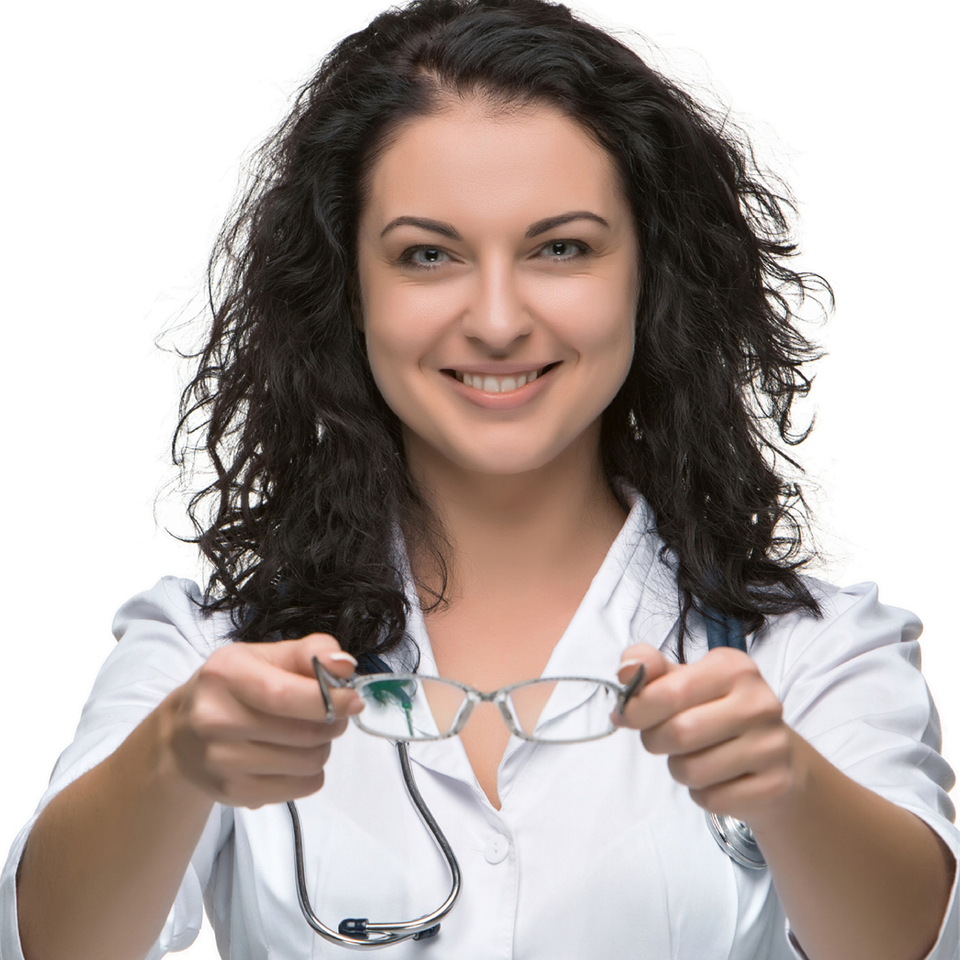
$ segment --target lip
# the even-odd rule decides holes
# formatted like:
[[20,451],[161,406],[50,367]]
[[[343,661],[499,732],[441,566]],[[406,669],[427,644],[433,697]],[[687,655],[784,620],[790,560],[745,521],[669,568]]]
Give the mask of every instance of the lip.
[[[530,402],[549,386],[553,371],[560,366],[560,362],[555,361],[536,366],[519,363],[492,364],[447,368],[443,372],[444,379],[456,393],[472,404],[483,409],[499,411],[513,410]],[[507,393],[496,393],[484,391],[466,385],[451,375],[454,371],[476,375],[507,376],[532,370],[545,370],[535,380]]]

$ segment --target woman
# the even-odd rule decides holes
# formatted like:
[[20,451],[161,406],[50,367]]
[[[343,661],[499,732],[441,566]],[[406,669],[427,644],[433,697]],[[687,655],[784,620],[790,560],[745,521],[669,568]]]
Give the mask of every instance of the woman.
[[[916,622],[860,589],[840,591],[801,578],[797,493],[769,464],[775,446],[762,421],[789,443],[791,401],[809,385],[800,367],[813,351],[795,329],[792,302],[813,284],[789,270],[781,204],[753,173],[743,148],[714,132],[698,108],[613,40],[543,3],[429,3],[386,15],[332,53],[277,138],[265,174],[221,243],[214,329],[185,400],[184,437],[199,416],[219,475],[197,540],[216,568],[207,597],[174,580],[130,602],[117,621],[124,639],[101,676],[89,713],[20,860],[19,903],[24,956],[138,956],[182,945],[196,924],[202,887],[229,955],[297,955],[327,949],[299,917],[284,800],[301,797],[313,902],[330,915],[410,916],[431,907],[446,878],[406,798],[390,745],[345,724],[361,705],[350,689],[331,692],[338,719],[327,725],[311,661],[344,678],[356,659],[458,679],[485,692],[542,675],[647,676],[616,722],[643,732],[565,747],[511,741],[497,716],[479,707],[458,739],[410,746],[424,792],[464,863],[464,894],[436,940],[444,954],[793,956],[798,941],[809,956],[951,956],[949,826],[935,799],[950,777],[926,742],[935,719],[911,661]],[[719,855],[698,807],[749,821],[769,868],[749,872]],[[750,653],[705,648],[717,623],[751,633]],[[407,941],[397,956],[430,947]]]

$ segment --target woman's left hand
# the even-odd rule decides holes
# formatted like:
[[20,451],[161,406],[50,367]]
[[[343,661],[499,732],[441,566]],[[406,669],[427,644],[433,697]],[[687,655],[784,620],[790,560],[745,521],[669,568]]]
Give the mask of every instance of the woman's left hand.
[[666,754],[673,779],[688,787],[693,801],[710,811],[748,822],[764,855],[791,926],[808,956],[828,959],[852,957],[893,958],[926,956],[933,944],[949,899],[950,879],[956,864],[945,844],[921,819],[848,778],[784,723],[780,702],[745,652],[717,647],[695,664],[675,665],[653,647],[638,644],[625,650],[618,677],[627,684],[642,662],[649,680],[614,723],[640,730],[643,742],[651,753]]
[[692,799],[706,810],[748,821],[786,802],[797,783],[802,752],[797,750],[798,736],[783,721],[781,704],[747,653],[728,648],[712,649],[701,661],[688,665],[673,664],[652,646],[636,645],[624,651],[619,676],[621,683],[628,683],[641,663],[645,666],[647,679],[640,693],[628,702],[622,718],[613,717],[616,725],[641,730],[642,743],[650,753],[667,755],[670,773],[677,782],[689,788]]

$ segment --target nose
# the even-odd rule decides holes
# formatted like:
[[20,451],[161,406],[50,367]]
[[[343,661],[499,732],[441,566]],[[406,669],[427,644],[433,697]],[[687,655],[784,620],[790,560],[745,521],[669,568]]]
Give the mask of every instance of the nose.
[[465,306],[461,322],[461,330],[466,337],[479,342],[492,351],[500,353],[507,352],[513,343],[530,334],[533,326],[533,319],[522,298],[514,265],[508,257],[481,264],[477,270],[469,301]]

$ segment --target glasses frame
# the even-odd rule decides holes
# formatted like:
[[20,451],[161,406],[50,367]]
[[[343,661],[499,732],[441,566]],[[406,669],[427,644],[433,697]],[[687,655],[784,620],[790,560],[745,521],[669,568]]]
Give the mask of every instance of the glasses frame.
[[510,709],[509,702],[512,692],[516,689],[541,683],[568,681],[593,683],[617,694],[617,700],[614,710],[621,718],[629,700],[641,691],[645,678],[645,665],[641,664],[627,685],[622,685],[614,681],[580,676],[543,677],[511,684],[490,692],[485,692],[459,681],[437,677],[423,677],[417,674],[401,674],[385,673],[369,674],[345,680],[335,677],[326,670],[317,658],[313,656],[312,663],[326,711],[326,722],[331,723],[337,719],[329,688],[350,688],[359,691],[375,682],[413,680],[433,680],[460,689],[465,694],[466,702],[459,712],[456,721],[449,731],[434,736],[400,737],[369,729],[362,721],[362,714],[352,716],[357,726],[366,733],[396,742],[425,742],[447,739],[457,735],[463,730],[478,703],[494,703],[511,733],[522,740],[539,743],[566,744],[586,742],[603,738],[615,732],[616,726],[594,736],[563,740],[549,740],[525,733],[516,721]]

